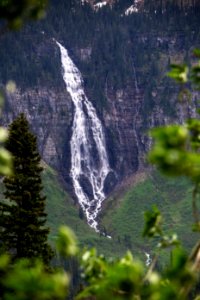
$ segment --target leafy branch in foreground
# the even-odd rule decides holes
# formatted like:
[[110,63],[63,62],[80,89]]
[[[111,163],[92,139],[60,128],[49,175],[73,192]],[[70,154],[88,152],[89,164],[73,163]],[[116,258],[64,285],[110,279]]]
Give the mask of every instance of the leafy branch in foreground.
[[86,283],[86,287],[77,297],[77,299],[94,299],[101,300],[105,299],[116,300],[141,299],[164,300],[178,299],[182,300],[187,299],[193,287],[197,282],[197,265],[196,263],[191,263],[188,259],[186,252],[180,247],[176,247],[171,253],[172,261],[170,265],[160,272],[160,273],[152,268],[147,269],[142,262],[134,258],[130,252],[120,259],[110,260],[106,260],[105,257],[97,255],[95,249],[85,252],[82,258],[83,278]]
[[[51,272],[47,271],[46,267],[40,259],[31,260],[27,259],[19,259],[13,264],[9,255],[4,254],[0,256],[0,299],[3,300],[51,300],[62,300],[66,299],[69,287],[70,277],[64,270],[51,270]],[[75,241],[74,236],[69,228],[63,226],[60,228],[57,240],[57,252],[66,259],[68,259],[76,254],[77,250],[76,239]]]
[[1,34],[8,29],[16,29],[20,28],[23,24],[23,23],[29,19],[36,19],[40,18],[44,16],[45,10],[47,4],[47,0],[1,0],[0,3],[0,18],[7,21],[6,22],[5,27],[1,28],[2,29],[0,33]]
[[[195,223],[193,227],[194,231],[200,231],[200,223],[197,202],[197,197],[199,196],[200,178],[200,156],[199,152],[200,148],[200,119],[189,119],[184,125],[170,125],[158,128],[152,130],[152,136],[155,142],[153,148],[149,154],[149,161],[154,164],[164,173],[171,176],[186,176],[192,181],[193,185],[193,202],[192,200],[193,215]],[[195,56],[199,59],[198,62],[193,65],[190,70],[183,66],[173,65],[170,73],[169,71],[169,76],[173,78],[178,82],[183,84],[190,81],[191,85],[197,89],[200,89],[200,51],[196,49],[194,52]]]

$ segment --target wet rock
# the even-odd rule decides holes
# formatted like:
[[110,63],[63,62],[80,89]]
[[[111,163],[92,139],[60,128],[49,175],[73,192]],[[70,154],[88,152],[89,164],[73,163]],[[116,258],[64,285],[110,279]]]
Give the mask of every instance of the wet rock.
[[90,182],[86,176],[82,175],[80,175],[78,180],[84,192],[89,198],[91,201],[94,198],[92,186]]
[[113,190],[118,181],[116,175],[112,170],[111,173],[110,171],[105,179],[104,184],[104,192],[106,195]]

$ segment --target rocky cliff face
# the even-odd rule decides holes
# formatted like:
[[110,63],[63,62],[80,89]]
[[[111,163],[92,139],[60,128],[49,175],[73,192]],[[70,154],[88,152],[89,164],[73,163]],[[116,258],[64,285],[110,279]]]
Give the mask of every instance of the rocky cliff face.
[[[177,102],[176,92],[169,98],[170,105],[174,106],[175,112],[173,116],[168,115],[164,109],[160,106],[159,102],[152,105],[145,114],[143,110],[145,106],[144,90],[136,89],[132,85],[123,90],[118,90],[113,93],[108,93],[109,109],[104,112],[103,116],[108,144],[108,149],[112,163],[118,175],[119,181],[123,180],[123,178],[147,167],[146,156],[147,152],[150,150],[152,143],[149,133],[151,128],[172,123],[182,123],[186,118],[195,117],[195,103],[197,99],[197,95],[194,95],[192,101],[189,105]],[[156,96],[163,87],[158,87],[152,92]]]
[[7,93],[5,110],[3,116],[3,123],[7,125],[21,112],[25,113],[33,131],[38,136],[38,144],[41,155],[45,162],[58,170],[67,179],[70,162],[70,156],[69,143],[71,135],[71,130],[73,114],[73,109],[71,100],[69,96],[64,90],[48,89],[46,87],[40,88],[37,87],[33,89],[22,90],[18,88],[12,95]]
[[[114,85],[105,79],[102,91],[107,103],[100,111],[96,104],[98,114],[104,126],[107,149],[111,166],[114,171],[114,175],[107,179],[105,189],[107,193],[113,190],[114,186],[128,176],[146,167],[145,155],[151,146],[151,140],[148,134],[148,130],[153,127],[172,122],[182,122],[187,117],[194,115],[197,96],[193,95],[190,105],[177,103],[177,94],[178,90],[172,82],[166,79],[165,74],[170,62],[180,61],[186,56],[185,45],[190,49],[194,41],[198,41],[195,31],[188,36],[182,31],[170,31],[159,33],[153,30],[146,33],[137,33],[123,41],[125,49],[131,44],[131,52],[130,56],[132,60],[131,71],[123,86]],[[71,159],[70,147],[71,131],[73,119],[73,105],[70,96],[66,91],[62,81],[60,57],[58,49],[54,43],[49,43],[49,38],[44,35],[29,55],[34,56],[38,64],[42,65],[44,60],[44,53],[50,53],[53,60],[52,64],[56,64],[59,78],[59,84],[49,87],[48,80],[46,85],[38,83],[30,87],[17,87],[15,94],[7,94],[5,110],[3,116],[3,123],[8,125],[19,112],[25,112],[34,132],[38,137],[40,153],[45,161],[59,171],[67,184],[71,184],[69,174]],[[91,62],[94,49],[92,41],[88,39],[84,46],[72,46],[70,52],[85,79],[88,98],[92,100],[94,93],[87,84],[88,74],[84,71],[88,66],[95,67]]]

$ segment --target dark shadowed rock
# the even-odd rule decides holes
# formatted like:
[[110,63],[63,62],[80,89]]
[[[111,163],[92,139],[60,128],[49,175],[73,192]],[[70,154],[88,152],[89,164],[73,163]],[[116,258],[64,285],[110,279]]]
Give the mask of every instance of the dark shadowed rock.
[[117,179],[116,174],[112,171],[113,172],[109,172],[105,180],[104,185],[104,193],[107,194],[112,191],[114,187],[117,183]]
[[91,200],[92,200],[94,196],[93,197],[93,192],[91,184],[87,178],[83,175],[82,174],[79,178],[79,182],[84,192],[89,198]]

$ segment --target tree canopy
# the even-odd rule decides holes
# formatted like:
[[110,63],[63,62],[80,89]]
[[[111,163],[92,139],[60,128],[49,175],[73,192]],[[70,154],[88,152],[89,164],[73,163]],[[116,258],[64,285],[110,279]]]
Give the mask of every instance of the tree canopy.
[[20,28],[23,23],[29,19],[37,19],[43,16],[45,12],[45,8],[47,4],[47,0],[1,0],[0,3],[0,18],[6,20],[8,27],[13,28],[11,29],[16,29]]
[[36,137],[30,132],[28,123],[24,114],[20,114],[9,127],[9,136],[5,145],[7,150],[12,154],[13,160],[13,172],[11,176],[5,177],[4,181],[5,189],[4,193],[6,200],[0,202],[1,218],[0,222],[1,228],[1,240],[5,248],[10,251],[15,258],[22,258],[20,257],[33,258],[40,257],[47,265],[52,257],[52,251],[47,242],[49,228],[45,227],[46,220],[45,203],[46,197],[42,195],[43,186],[42,185],[41,174],[42,170],[40,156],[37,150],[37,144]]

